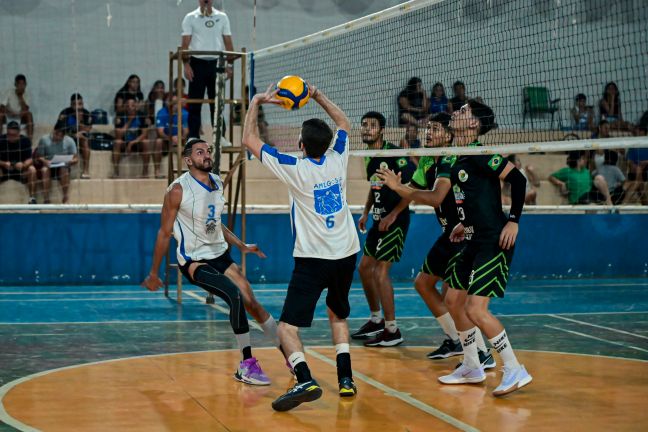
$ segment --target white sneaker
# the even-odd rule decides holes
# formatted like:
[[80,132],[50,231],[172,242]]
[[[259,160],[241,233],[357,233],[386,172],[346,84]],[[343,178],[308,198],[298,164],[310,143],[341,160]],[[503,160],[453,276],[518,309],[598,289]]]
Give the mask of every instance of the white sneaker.
[[493,392],[493,396],[502,396],[515,391],[528,384],[532,381],[532,376],[528,373],[523,365],[520,365],[516,367],[508,368],[505,365],[503,369],[503,375],[501,383]]
[[451,374],[443,376],[438,377],[439,381],[444,384],[470,384],[483,382],[486,378],[485,372],[481,366],[477,368],[473,369],[466,366],[462,365],[455,369]]

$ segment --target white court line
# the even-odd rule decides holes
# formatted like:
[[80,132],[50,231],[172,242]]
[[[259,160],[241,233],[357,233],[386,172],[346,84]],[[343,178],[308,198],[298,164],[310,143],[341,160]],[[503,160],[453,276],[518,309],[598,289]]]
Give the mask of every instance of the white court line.
[[[413,397],[408,393],[401,392],[353,369],[353,376],[380,390],[386,394],[402,401],[449,424],[458,429],[463,431],[478,432],[479,430]],[[305,348],[306,353],[336,368],[336,362],[320,353],[310,348]]]
[[88,301],[132,301],[153,300],[158,301],[163,300],[168,301],[168,299],[164,297],[160,298],[156,297],[148,297],[138,298],[127,297],[123,298],[82,298],[70,299],[66,298],[56,299],[48,298],[50,299],[0,299],[0,303],[11,303],[34,302],[65,302]]
[[642,348],[624,344],[619,342],[607,340],[607,339],[600,338],[582,333],[574,331],[548,325],[543,325],[545,327],[564,332],[580,336],[591,339],[600,341],[619,346],[636,350],[643,352],[648,353],[648,350]]
[[85,295],[92,294],[140,294],[144,291],[140,290],[136,291],[123,291],[116,290],[112,291],[68,291],[46,292],[4,292],[0,291],[0,296],[9,295],[70,295],[81,294]]
[[634,333],[609,327],[599,325],[582,321],[577,320],[553,314],[549,314],[549,316],[559,319],[576,323],[593,327],[610,331],[628,335],[648,340],[648,337]]
[[[206,297],[202,297],[192,291],[184,291],[182,292],[190,296],[204,304],[206,304]],[[229,316],[230,311],[229,309],[216,304],[209,304],[207,305]],[[255,321],[248,319],[249,326],[256,329],[256,330],[263,331],[260,325]]]
[[149,323],[154,324],[167,324],[190,323],[207,323],[224,321],[228,320],[122,320],[118,321],[92,321],[60,322],[0,322],[0,325],[15,326],[24,325],[95,325],[118,324],[145,324]]

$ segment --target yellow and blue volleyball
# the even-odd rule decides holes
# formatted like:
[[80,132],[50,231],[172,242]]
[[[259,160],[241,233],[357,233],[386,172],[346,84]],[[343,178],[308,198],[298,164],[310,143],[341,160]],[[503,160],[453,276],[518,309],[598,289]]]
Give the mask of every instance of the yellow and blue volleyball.
[[289,110],[296,110],[306,105],[310,97],[309,89],[307,84],[301,77],[290,75],[284,77],[278,82],[276,87],[277,91],[276,98],[280,101],[283,108]]

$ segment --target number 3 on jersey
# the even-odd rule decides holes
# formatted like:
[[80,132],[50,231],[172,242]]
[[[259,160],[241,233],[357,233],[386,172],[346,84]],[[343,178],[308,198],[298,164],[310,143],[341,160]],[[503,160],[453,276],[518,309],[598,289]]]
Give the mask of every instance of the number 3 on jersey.
[[335,223],[335,216],[333,215],[329,215],[326,219],[326,225],[328,229],[332,229],[334,227]]

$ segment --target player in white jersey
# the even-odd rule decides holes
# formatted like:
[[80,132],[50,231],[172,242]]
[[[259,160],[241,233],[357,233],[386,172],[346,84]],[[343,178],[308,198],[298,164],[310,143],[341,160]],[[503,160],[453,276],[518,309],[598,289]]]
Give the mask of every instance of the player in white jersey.
[[306,402],[318,399],[322,394],[322,389],[312,377],[305,360],[304,351],[298,328],[311,326],[317,302],[323,290],[328,287],[326,300],[333,341],[335,345],[339,390],[340,397],[355,396],[356,390],[352,377],[347,318],[351,312],[348,297],[356,264],[356,256],[360,248],[355,226],[346,198],[347,168],[349,155],[348,142],[349,121],[345,114],[321,92],[310,85],[311,99],[318,103],[334,121],[338,129],[335,135],[327,124],[318,118],[303,122],[298,146],[303,153],[302,159],[281,153],[260,140],[257,121],[259,105],[278,102],[269,88],[266,93],[256,95],[251,101],[243,132],[243,144],[289,188],[295,264],[281,316],[278,331],[281,343],[299,382],[286,393],[275,400],[272,405],[276,411],[286,411]]
[[158,232],[150,273],[141,285],[154,292],[163,285],[157,273],[161,262],[167,251],[172,230],[177,242],[177,257],[182,273],[194,284],[223,299],[230,308],[229,318],[243,358],[234,377],[241,382],[254,385],[269,385],[270,381],[261,369],[257,361],[252,355],[246,309],[261,326],[266,336],[280,349],[275,320],[256,299],[249,283],[229,254],[228,245],[235,245],[244,253],[254,253],[261,257],[266,258],[257,245],[244,243],[221,222],[221,214],[224,207],[223,184],[218,176],[211,173],[213,163],[208,144],[201,139],[191,138],[184,146],[183,155],[189,171],[174,181],[167,190],[162,209],[161,226]]

